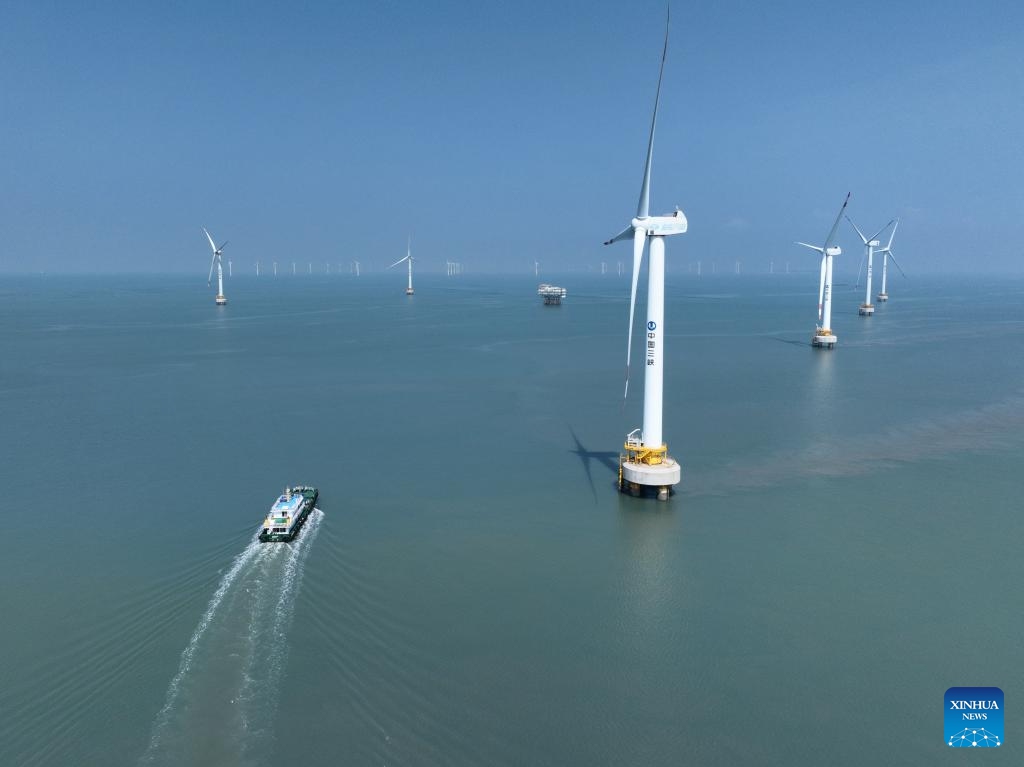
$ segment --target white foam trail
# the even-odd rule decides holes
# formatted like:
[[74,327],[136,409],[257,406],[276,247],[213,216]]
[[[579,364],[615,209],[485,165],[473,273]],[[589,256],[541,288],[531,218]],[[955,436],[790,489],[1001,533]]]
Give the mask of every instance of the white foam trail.
[[[244,686],[239,696],[244,709],[248,709],[254,700],[258,700],[260,718],[263,725],[254,732],[247,731],[245,742],[248,748],[256,747],[252,737],[269,732],[275,715],[280,680],[288,654],[287,634],[294,613],[295,597],[301,584],[305,561],[319,530],[323,515],[322,510],[314,509],[294,546],[290,544],[280,577],[280,592],[274,608],[274,619],[268,638],[267,654],[260,666],[267,670],[267,676],[263,683],[264,688],[258,696],[254,688],[258,681],[251,672],[246,675]],[[248,712],[243,712],[243,720],[248,731],[250,719]]]
[[[264,559],[264,567],[258,569],[252,588],[248,590],[250,595],[249,622],[247,630],[247,651],[246,664],[238,697],[238,701],[243,701],[246,693],[254,681],[253,676],[258,665],[257,660],[263,632],[261,624],[268,594],[276,585],[276,580],[269,571],[284,547],[272,544],[267,547],[270,553]],[[238,706],[238,712],[243,733],[248,733],[250,728],[245,706]]]
[[182,682],[189,671],[197,648],[219,608],[225,596],[244,568],[265,548],[256,538],[236,557],[232,565],[221,580],[182,655],[178,670],[169,685],[165,703],[156,717],[148,749],[142,761],[151,762],[159,745],[179,695]]

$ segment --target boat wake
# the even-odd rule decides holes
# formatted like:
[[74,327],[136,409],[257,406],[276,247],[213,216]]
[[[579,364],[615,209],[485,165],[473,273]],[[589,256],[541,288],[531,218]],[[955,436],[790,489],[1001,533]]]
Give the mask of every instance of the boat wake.
[[308,553],[317,535],[324,514],[320,509],[314,509],[298,537],[291,543],[261,543],[255,539],[238,555],[224,574],[181,655],[178,669],[168,687],[165,702],[154,721],[150,742],[140,764],[234,763],[255,761],[248,756],[262,747],[271,735],[281,680],[289,652],[288,635]]

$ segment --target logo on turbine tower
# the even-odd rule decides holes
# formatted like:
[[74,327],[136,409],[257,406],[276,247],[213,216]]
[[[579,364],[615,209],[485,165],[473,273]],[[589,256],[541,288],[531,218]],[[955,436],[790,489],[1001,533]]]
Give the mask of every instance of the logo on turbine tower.
[[944,738],[948,747],[997,747],[1003,745],[1004,723],[1003,705],[1004,701],[1003,691],[997,687],[954,687],[947,690],[944,697]]
[[648,330],[650,331],[654,331],[657,327],[656,323],[652,320],[647,323]]

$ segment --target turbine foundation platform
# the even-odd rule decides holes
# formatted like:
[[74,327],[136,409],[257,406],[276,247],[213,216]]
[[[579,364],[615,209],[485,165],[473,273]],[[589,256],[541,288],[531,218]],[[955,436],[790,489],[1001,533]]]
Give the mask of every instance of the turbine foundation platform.
[[406,288],[405,293],[405,294],[410,296],[415,294],[413,288]]
[[222,306],[227,304],[227,298],[223,295],[217,295],[215,298],[215,305]]
[[859,307],[859,316],[872,316],[874,313],[874,306],[869,304],[864,304]]
[[620,491],[637,497],[656,493],[658,500],[667,501],[672,492],[672,487],[681,481],[681,466],[667,454],[667,447],[655,448],[645,448],[633,442],[626,442],[626,455],[620,456],[619,487]]
[[562,299],[566,297],[567,293],[566,289],[558,286],[542,283],[538,288],[538,294],[542,297],[544,305],[561,305]]
[[824,348],[833,349],[837,342],[837,337],[828,329],[818,329],[811,340],[811,346],[818,348]]
[[886,302],[888,299],[888,294],[886,293],[879,293],[875,299],[879,302]]

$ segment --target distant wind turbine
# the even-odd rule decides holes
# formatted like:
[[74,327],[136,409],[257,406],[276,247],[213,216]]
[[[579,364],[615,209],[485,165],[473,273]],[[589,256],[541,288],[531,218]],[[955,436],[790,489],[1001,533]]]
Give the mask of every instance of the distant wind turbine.
[[822,254],[820,273],[818,313],[818,324],[811,342],[813,346],[820,348],[833,348],[837,342],[837,338],[831,329],[831,305],[833,257],[842,254],[841,247],[832,245],[839,223],[844,213],[850,197],[848,193],[838,213],[834,223],[823,246],[820,247],[801,242],[795,243],[816,251]]
[[881,291],[876,298],[880,302],[884,302],[888,301],[888,295],[886,291],[887,268],[887,262],[890,258],[902,275],[906,278],[906,276],[902,269],[896,261],[891,249],[894,236],[899,224],[899,219],[896,220],[888,242],[885,248],[881,249],[877,252],[883,255],[883,265]]
[[211,283],[213,270],[216,265],[218,284],[218,288],[215,300],[215,304],[221,306],[226,305],[227,300],[224,294],[223,285],[222,252],[228,241],[226,241],[217,247],[212,237],[206,228],[202,227],[212,249],[212,256],[210,270],[208,277],[208,287]]
[[859,308],[859,315],[868,317],[873,315],[874,311],[874,307],[871,303],[871,298],[874,248],[878,246],[881,242],[876,238],[894,222],[891,220],[870,238],[866,237],[847,214],[846,218],[857,232],[866,248],[866,262],[867,266],[866,277],[866,290],[864,303]]
[[407,256],[397,261],[388,267],[388,269],[395,267],[403,262],[407,262],[408,268],[408,285],[405,291],[405,294],[410,296],[414,294],[412,277],[413,271],[413,258],[411,255],[411,237],[409,237],[407,245]]

